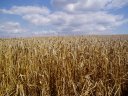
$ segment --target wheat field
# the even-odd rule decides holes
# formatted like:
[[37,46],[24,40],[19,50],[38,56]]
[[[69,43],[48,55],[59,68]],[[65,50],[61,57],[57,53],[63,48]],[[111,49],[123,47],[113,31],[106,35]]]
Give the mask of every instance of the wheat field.
[[0,96],[128,96],[128,35],[123,35],[121,36],[78,36],[56,37],[46,37],[24,38],[0,39]]

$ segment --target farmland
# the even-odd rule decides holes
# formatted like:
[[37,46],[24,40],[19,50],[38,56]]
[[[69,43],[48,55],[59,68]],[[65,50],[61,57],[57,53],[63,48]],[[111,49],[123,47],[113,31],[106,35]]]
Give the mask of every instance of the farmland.
[[128,90],[128,36],[126,35],[118,36],[78,36],[56,37],[46,37],[24,38],[0,39],[0,96],[128,96],[127,92]]

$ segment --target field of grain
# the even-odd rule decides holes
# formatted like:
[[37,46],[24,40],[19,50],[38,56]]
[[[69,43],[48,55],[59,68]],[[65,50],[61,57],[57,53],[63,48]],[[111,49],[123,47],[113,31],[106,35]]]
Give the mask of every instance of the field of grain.
[[128,50],[128,36],[80,36],[74,37],[76,36],[68,37],[48,37],[30,38],[26,38],[0,39],[0,96],[128,96]]

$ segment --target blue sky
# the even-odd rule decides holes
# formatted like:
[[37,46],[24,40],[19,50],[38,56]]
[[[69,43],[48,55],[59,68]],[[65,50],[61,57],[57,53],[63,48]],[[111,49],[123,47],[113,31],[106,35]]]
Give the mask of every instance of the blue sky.
[[99,35],[108,34],[128,34],[128,0],[0,0],[0,37],[15,37],[20,36],[20,37],[24,36],[28,36],[59,35],[67,35],[96,34],[101,34]]

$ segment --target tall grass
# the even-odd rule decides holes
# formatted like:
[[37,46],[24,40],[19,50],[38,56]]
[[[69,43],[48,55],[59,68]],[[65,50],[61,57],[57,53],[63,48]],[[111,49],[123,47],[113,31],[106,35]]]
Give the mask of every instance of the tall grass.
[[0,96],[128,96],[127,92],[128,90],[128,36],[107,36],[109,37],[102,36],[98,37],[96,36],[88,37],[80,36],[78,37],[45,37],[41,38],[11,39],[1,39],[0,42]]

